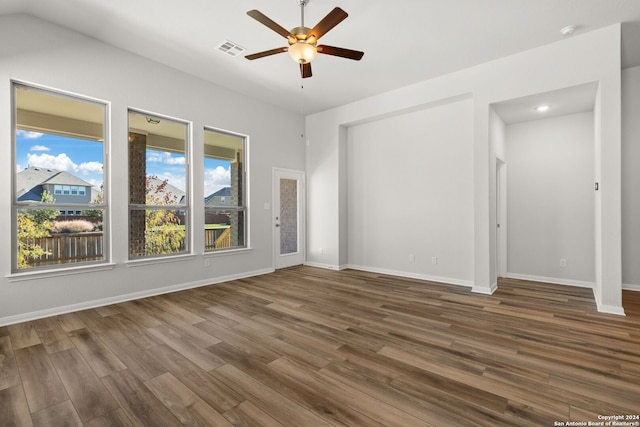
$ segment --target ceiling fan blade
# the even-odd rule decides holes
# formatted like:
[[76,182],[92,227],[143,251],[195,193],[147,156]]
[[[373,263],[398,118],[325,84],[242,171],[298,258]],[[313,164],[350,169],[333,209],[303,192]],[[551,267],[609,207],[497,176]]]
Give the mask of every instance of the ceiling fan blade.
[[324,45],[317,45],[317,52],[319,53],[331,55],[345,58],[355,60],[359,60],[364,56],[364,52],[342,48]]
[[286,38],[294,37],[290,32],[262,13],[257,10],[251,10],[247,12],[248,15],[269,28]]
[[303,64],[300,64],[301,77],[304,78],[312,77],[311,63],[307,63]]
[[349,16],[345,11],[338,7],[336,7],[328,14],[312,29],[311,29],[307,35],[307,40],[311,40],[312,43],[317,41],[321,37],[329,31],[346,18]]
[[244,57],[249,60],[253,60],[272,55],[285,52],[289,49],[286,47],[280,47],[282,48],[278,48],[260,52],[248,55]]

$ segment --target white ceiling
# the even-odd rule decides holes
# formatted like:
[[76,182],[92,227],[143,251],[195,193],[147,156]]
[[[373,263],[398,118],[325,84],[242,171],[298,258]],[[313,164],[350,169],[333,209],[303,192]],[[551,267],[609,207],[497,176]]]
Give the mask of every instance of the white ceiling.
[[1,0],[0,14],[26,13],[71,29],[223,86],[293,111],[307,114],[327,109],[562,39],[559,29],[570,24],[578,25],[573,37],[618,22],[623,22],[623,68],[640,65],[640,0],[400,0],[396,1],[372,0],[311,0],[306,8],[305,26],[312,27],[336,6],[343,8],[350,16],[322,38],[320,43],[364,51],[364,58],[358,62],[321,54],[313,62],[313,77],[302,81],[296,64],[285,53],[251,61],[221,53],[215,47],[227,39],[246,48],[246,54],[288,45],[285,39],[245,14],[248,10],[257,9],[287,29],[300,25],[300,8],[295,0]]
[[[533,95],[492,104],[492,108],[502,119],[507,124],[511,124],[541,119],[570,114],[594,111],[595,101],[598,87],[596,82]],[[536,108],[543,105],[548,106],[548,110],[543,112],[537,111]]]

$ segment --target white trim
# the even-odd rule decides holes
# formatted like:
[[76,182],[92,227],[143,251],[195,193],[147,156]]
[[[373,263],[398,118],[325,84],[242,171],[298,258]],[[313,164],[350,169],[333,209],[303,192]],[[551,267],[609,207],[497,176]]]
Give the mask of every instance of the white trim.
[[507,273],[506,278],[516,279],[546,283],[563,285],[570,286],[581,287],[585,288],[594,289],[595,284],[592,282],[574,280],[570,279],[560,278],[556,278],[523,274],[513,273]]
[[[306,257],[306,171],[276,167],[272,167],[272,203],[271,220],[273,225],[272,230],[273,259],[272,261],[275,269],[286,268],[305,263]],[[280,216],[278,210],[280,207],[280,183],[279,178],[284,178],[298,181],[298,227],[298,251],[294,253],[282,255],[280,253],[280,240],[279,229],[274,225],[276,215]],[[288,258],[293,258],[293,262],[283,262]]]
[[429,281],[438,283],[462,286],[469,287],[473,287],[473,282],[469,280],[459,279],[447,277],[435,276],[409,272],[395,270],[383,269],[372,267],[358,265],[348,264],[346,268],[363,271],[382,274],[395,276],[415,279]]
[[487,295],[491,295],[497,290],[498,286],[497,282],[496,280],[487,290],[487,288],[474,285],[473,284],[472,291],[474,293],[475,293]]
[[[601,300],[600,295],[596,287],[594,286],[593,290],[595,302],[596,302],[598,312],[606,313],[615,315],[626,316],[623,306],[616,306],[601,304]],[[629,285],[624,285],[627,286]]]
[[126,294],[59,307],[17,315],[0,318],[0,326],[4,326],[72,312],[94,308],[143,298],[189,289],[206,286],[229,281],[267,274],[274,272],[274,268],[265,269],[231,275],[175,285]]
[[203,258],[212,258],[232,255],[248,253],[253,251],[253,248],[247,247],[246,248],[228,249],[213,250],[207,251],[202,254]]
[[304,265],[314,267],[326,269],[339,271],[345,269],[345,267],[328,264],[309,261],[305,261]]
[[622,287],[625,290],[635,291],[640,292],[640,284],[623,284]]
[[128,267],[138,267],[147,265],[158,264],[163,264],[167,262],[172,262],[187,261],[195,259],[197,255],[188,253],[188,254],[177,255],[157,256],[138,259],[130,260],[126,261],[125,264]]
[[14,273],[4,277],[10,282],[17,282],[36,279],[44,279],[54,277],[73,275],[89,273],[93,273],[99,271],[113,270],[117,265],[114,263],[102,263],[98,264],[88,264],[76,267],[70,267],[68,266],[63,268],[31,271],[20,273]]

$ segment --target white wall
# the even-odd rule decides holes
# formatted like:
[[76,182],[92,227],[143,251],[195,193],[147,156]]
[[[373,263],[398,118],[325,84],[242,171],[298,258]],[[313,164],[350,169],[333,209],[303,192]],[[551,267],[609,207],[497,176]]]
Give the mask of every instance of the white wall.
[[[600,193],[603,202],[597,206],[601,254],[595,260],[598,281],[603,284],[601,292],[595,295],[600,310],[622,314],[621,289],[620,116],[620,23],[464,70],[412,85],[307,117],[307,148],[306,159],[308,183],[308,263],[341,269],[345,242],[350,234],[340,226],[339,218],[345,207],[342,181],[345,177],[339,173],[346,138],[340,134],[341,128],[421,109],[426,106],[445,103],[458,97],[471,97],[473,101],[472,167],[473,173],[473,238],[465,243],[473,248],[473,288],[474,292],[491,293],[495,288],[496,279],[495,256],[495,153],[490,141],[490,112],[492,103],[594,82],[599,84],[598,111],[600,124],[598,137],[605,141],[595,158],[601,170],[602,186]],[[436,241],[435,246],[444,245],[443,241]]]
[[[189,75],[25,15],[0,16],[0,39],[8,41],[0,44],[0,130],[4,143],[0,145],[0,195],[0,234],[5,236],[0,247],[0,324],[6,323],[112,301],[151,294],[177,288],[207,284],[226,279],[267,272],[273,269],[271,212],[263,207],[271,201],[271,175],[273,166],[304,170],[304,145],[296,128],[290,125],[300,120],[296,115],[232,92]],[[36,276],[22,282],[7,278],[11,273],[11,178],[11,78],[110,102],[111,119],[110,174],[112,217],[112,267],[103,271],[89,271],[63,276]],[[203,194],[202,131],[205,125],[249,135],[249,194],[251,250],[232,255],[212,257],[211,267],[205,267],[202,256],[204,243],[203,233],[196,232],[193,237],[194,255],[155,263],[127,263],[128,246],[127,235],[127,109],[131,107],[191,121],[193,125],[193,188],[194,230],[202,229],[204,200],[196,195]]]
[[[508,188],[507,194],[509,227],[508,238],[508,276],[513,277],[587,286],[592,287],[595,278],[594,217],[594,132],[593,113],[581,113],[507,125]],[[560,259],[566,260],[566,267],[560,267]]]
[[640,290],[640,154],[640,67],[634,67],[623,71],[622,76],[622,223],[622,280],[626,287]]
[[[348,171],[348,264],[354,268],[408,275],[434,280],[443,280],[471,286],[473,278],[473,248],[467,243],[473,239],[473,184],[472,161],[473,101],[468,99],[354,126],[348,129],[347,157]],[[438,259],[436,265],[431,261],[434,256]]]

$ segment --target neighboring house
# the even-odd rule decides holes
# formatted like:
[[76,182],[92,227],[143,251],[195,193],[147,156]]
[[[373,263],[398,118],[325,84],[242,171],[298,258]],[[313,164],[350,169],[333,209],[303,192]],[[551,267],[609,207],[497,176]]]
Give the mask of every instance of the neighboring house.
[[214,207],[227,206],[231,205],[231,187],[225,187],[210,195],[205,198],[205,207]]
[[[22,202],[26,201],[41,202],[43,191],[46,191],[52,195],[57,203],[70,203],[85,204],[89,203],[97,197],[101,193],[93,188],[91,184],[65,171],[60,171],[48,168],[29,167],[16,174],[16,192],[17,200]],[[60,210],[61,215],[81,215],[83,211],[70,209],[68,210]]]

